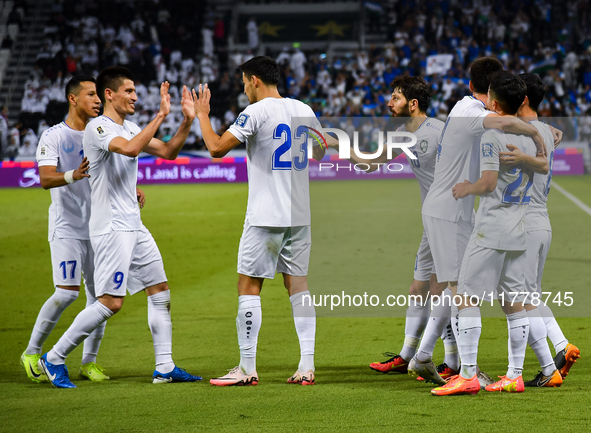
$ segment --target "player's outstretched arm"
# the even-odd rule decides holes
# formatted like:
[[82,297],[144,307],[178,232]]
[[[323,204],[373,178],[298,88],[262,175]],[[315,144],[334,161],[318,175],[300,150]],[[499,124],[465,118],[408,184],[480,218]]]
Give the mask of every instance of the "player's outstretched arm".
[[[83,161],[77,169],[65,173],[57,172],[57,166],[43,166],[39,167],[40,182],[42,187],[45,189],[60,187],[91,176],[87,172],[89,167],[89,163],[86,157],[84,157]],[[67,182],[70,180],[69,176],[71,176],[71,181]]]
[[498,171],[488,170],[484,170],[478,181],[473,184],[467,180],[462,183],[456,184],[452,189],[453,196],[456,200],[471,195],[479,196],[490,193],[496,188],[498,176]]
[[123,137],[115,137],[109,144],[109,151],[125,155],[131,157],[136,157],[148,146],[164,120],[170,111],[170,96],[168,93],[169,83],[167,82],[162,83],[160,91],[161,95],[161,99],[160,110],[154,119],[138,134],[130,140],[128,140]]
[[509,166],[522,165],[537,173],[545,175],[549,172],[549,163],[546,157],[540,153],[535,157],[534,157],[523,152],[515,146],[510,144],[505,145],[510,152],[499,152],[499,157],[501,164],[507,165]]
[[191,126],[195,118],[195,113],[193,99],[189,91],[186,86],[183,86],[181,106],[184,118],[175,135],[166,143],[153,137],[145,148],[144,151],[150,154],[169,160],[174,160],[178,155],[187,138],[191,128]]
[[525,122],[518,118],[513,116],[501,116],[495,113],[491,113],[484,118],[484,128],[489,129],[499,129],[505,132],[514,134],[530,136],[534,141],[538,149],[545,157],[547,154],[547,150],[543,138],[535,126]]
[[195,114],[200,123],[202,135],[206,146],[212,157],[220,158],[226,155],[231,150],[241,143],[233,134],[227,131],[220,137],[213,129],[209,118],[211,93],[206,82],[205,86],[200,83],[198,95],[194,88],[192,92],[193,97]]

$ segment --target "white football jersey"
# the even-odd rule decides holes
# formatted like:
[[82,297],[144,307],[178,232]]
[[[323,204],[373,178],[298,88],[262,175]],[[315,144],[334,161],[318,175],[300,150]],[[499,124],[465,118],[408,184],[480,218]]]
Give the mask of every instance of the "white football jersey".
[[89,225],[90,236],[94,236],[108,233],[112,230],[129,231],[140,230],[142,226],[136,191],[138,160],[133,158],[109,151],[109,144],[115,137],[121,137],[130,140],[141,131],[138,125],[126,120],[120,125],[104,115],[91,120],[86,127],[83,140],[84,152],[90,163],[89,167],[91,194],[91,215]]
[[466,96],[455,105],[448,117],[442,132],[438,148],[435,170],[434,181],[424,202],[422,212],[425,215],[450,221],[456,221],[460,219],[471,221],[475,197],[471,196],[457,201],[453,198],[452,189],[456,184],[468,180],[475,183],[479,176],[479,164],[478,151],[481,136],[485,132],[484,119],[491,112],[486,109],[484,103],[471,96]]
[[[427,117],[414,133],[417,138],[416,144],[408,149],[418,158],[414,160],[407,158],[407,159],[419,183],[421,198],[421,203],[423,203],[431,185],[433,183],[436,160],[437,148],[442,129],[444,125],[442,121]],[[405,125],[401,125],[397,130],[407,132]]]
[[[89,239],[89,225],[91,192],[89,183],[87,179],[82,179],[74,183],[50,189],[52,203],[49,208],[49,224],[48,237],[50,241],[55,236],[59,238]],[[57,171],[62,173],[78,168],[84,158],[82,142],[84,132],[75,130],[69,127],[64,121],[44,131],[38,144],[36,155],[39,167],[44,166],[55,166]]]
[[311,108],[299,101],[293,99],[268,97],[246,107],[228,130],[239,140],[246,143],[249,191],[246,216],[251,226],[290,227],[311,225],[310,215],[308,167],[308,126],[320,131],[320,124]]
[[507,151],[506,144],[512,144],[528,155],[535,156],[537,151],[534,141],[529,137],[522,135],[506,134],[499,130],[489,130],[482,137],[480,148],[480,171],[498,171],[498,178],[496,188],[490,193],[482,196],[476,216],[474,231],[476,245],[483,247],[506,251],[526,251],[526,227],[525,216],[526,208],[530,201],[531,188],[534,176],[533,172],[520,166],[512,168],[504,165],[500,165],[499,152]]
[[528,232],[536,230],[544,230],[551,231],[551,226],[547,208],[547,200],[551,182],[554,156],[554,140],[553,135],[549,127],[545,124],[539,121],[531,121],[530,123],[536,127],[542,136],[546,146],[549,165],[549,172],[546,176],[538,173],[535,174],[531,192],[531,200],[526,212],[526,227]]

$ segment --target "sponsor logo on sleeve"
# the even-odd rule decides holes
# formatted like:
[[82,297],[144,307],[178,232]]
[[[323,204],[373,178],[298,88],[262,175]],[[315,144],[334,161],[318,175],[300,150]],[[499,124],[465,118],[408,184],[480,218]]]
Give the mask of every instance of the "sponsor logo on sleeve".
[[101,138],[107,133],[107,130],[105,126],[103,125],[99,125],[95,130],[98,137]]
[[44,146],[42,146],[40,150],[40,155],[42,156],[46,156],[46,147]]
[[244,114],[240,114],[237,119],[236,118],[235,124],[240,127],[244,127],[246,124],[249,118],[249,115]]
[[484,143],[482,146],[482,156],[485,157],[492,157],[493,153],[493,147],[492,143]]

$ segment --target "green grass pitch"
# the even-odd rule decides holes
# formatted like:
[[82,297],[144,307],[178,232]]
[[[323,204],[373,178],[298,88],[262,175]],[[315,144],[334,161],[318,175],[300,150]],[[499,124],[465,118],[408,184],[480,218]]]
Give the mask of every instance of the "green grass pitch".
[[[53,290],[47,232],[48,191],[0,189],[0,318],[0,431],[174,432],[207,431],[413,431],[426,432],[493,431],[554,432],[588,431],[591,424],[591,368],[588,359],[591,349],[591,304],[588,290],[591,272],[591,217],[557,191],[552,191],[549,204],[554,236],[544,276],[544,290],[574,292],[574,308],[561,308],[559,321],[568,338],[581,349],[582,356],[560,389],[528,389],[521,395],[480,393],[476,396],[437,398],[430,395],[430,386],[399,375],[383,375],[369,370],[368,363],[382,359],[381,352],[400,350],[404,329],[404,308],[332,312],[319,308],[316,347],[317,385],[308,388],[284,383],[297,367],[299,349],[288,300],[279,278],[266,282],[262,293],[263,325],[260,332],[257,365],[260,381],[257,387],[221,388],[210,386],[207,379],[221,375],[238,363],[235,317],[237,305],[236,282],[236,254],[246,206],[247,186],[243,185],[215,185],[144,186],[148,199],[141,216],[161,249],[172,292],[173,342],[175,363],[192,373],[204,376],[204,383],[158,386],[151,384],[153,350],[146,315],[146,297],[142,294],[127,298],[122,311],[109,321],[98,360],[113,380],[101,384],[79,380],[80,347],[67,360],[77,390],[62,390],[29,381],[19,363],[39,309]],[[312,291],[366,291],[387,289],[402,294],[408,289],[421,232],[419,188],[415,180],[312,183],[313,245],[309,283]],[[490,375],[504,374],[507,362],[506,326],[503,317],[485,317],[478,362]],[[591,176],[555,178],[558,184],[591,206]],[[48,351],[85,304],[83,294],[64,314],[44,348]],[[528,349],[524,375],[529,379],[538,372],[538,365],[532,351]],[[436,360],[442,360],[442,344],[437,345]],[[362,263],[362,267],[350,267],[347,261]]]

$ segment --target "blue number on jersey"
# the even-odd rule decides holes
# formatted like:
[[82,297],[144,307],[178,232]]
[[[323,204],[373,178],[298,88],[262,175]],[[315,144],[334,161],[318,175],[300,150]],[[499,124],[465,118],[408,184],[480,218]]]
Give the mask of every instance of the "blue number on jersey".
[[[529,204],[531,197],[528,193],[533,183],[533,172],[529,170],[524,170],[521,166],[517,166],[508,172],[512,174],[519,172],[517,179],[505,187],[502,197],[502,202],[513,205]],[[527,182],[524,188],[523,186],[523,178],[525,174]]]
[[553,173],[553,162],[554,152],[552,151],[550,155],[549,167],[549,171],[546,186],[544,191],[546,196],[549,194],[551,186],[551,181]]
[[[272,159],[272,170],[291,170],[292,166],[292,161],[287,161],[281,160],[281,157],[290,150],[292,145],[291,138],[291,130],[289,126],[285,124],[279,124],[275,129],[273,135],[273,139],[284,139],[283,135],[285,132],[285,141],[274,151]],[[307,144],[308,140],[308,128],[304,125],[300,125],[296,131],[295,138],[300,139],[303,135],[304,139],[300,146],[300,150],[301,154],[293,158],[293,168],[298,171],[304,170],[308,165],[308,148]]]
[[285,141],[277,148],[273,154],[272,165],[273,170],[291,170],[291,161],[283,161],[280,159],[282,155],[289,151],[291,147],[291,130],[289,126],[285,124],[279,124],[275,129],[273,133],[273,139],[282,139],[285,132]]
[[301,138],[303,135],[304,139],[300,146],[300,151],[303,155],[295,156],[293,159],[293,166],[295,170],[300,171],[305,169],[308,165],[308,133],[309,131],[306,125],[301,125],[297,128],[295,136],[296,140]]
[[417,152],[413,150],[412,153],[415,155],[416,159],[412,159],[408,158],[409,161],[412,166],[416,168],[420,168],[420,163]]
[[77,263],[76,259],[73,261],[62,261],[60,264],[61,269],[62,267],[63,279],[65,280],[67,279],[67,275],[66,266],[67,265],[71,266],[70,271],[70,279],[74,279],[75,277],[75,271]]
[[118,285],[113,289],[115,290],[119,289],[121,286],[124,280],[124,274],[121,272],[116,272],[114,275],[113,282]]

